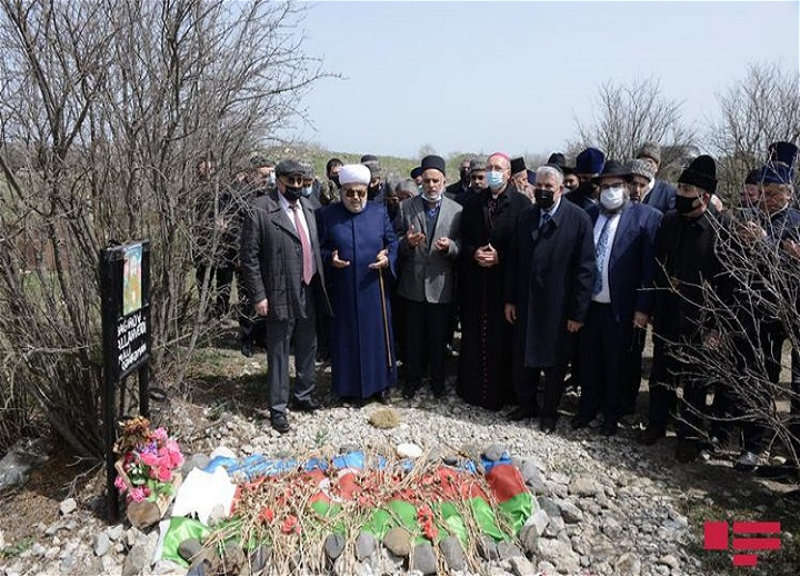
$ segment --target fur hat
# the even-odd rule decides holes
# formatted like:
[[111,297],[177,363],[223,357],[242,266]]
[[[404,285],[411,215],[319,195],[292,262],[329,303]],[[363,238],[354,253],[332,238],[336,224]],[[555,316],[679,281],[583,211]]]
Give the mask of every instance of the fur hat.
[[701,155],[694,159],[682,173],[678,179],[678,183],[682,183],[692,185],[712,194],[716,191],[717,182],[716,175],[716,165],[714,160],[711,156],[705,155]]
[[652,159],[659,165],[661,164],[661,148],[659,144],[655,142],[644,142],[639,148],[636,154],[636,158],[639,159],[645,157]]

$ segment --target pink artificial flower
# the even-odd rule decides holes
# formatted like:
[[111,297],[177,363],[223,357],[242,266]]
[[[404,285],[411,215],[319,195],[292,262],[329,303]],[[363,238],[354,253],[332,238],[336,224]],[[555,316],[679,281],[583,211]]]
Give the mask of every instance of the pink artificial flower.
[[157,471],[157,479],[162,482],[168,482],[172,480],[172,471],[164,467],[160,467],[156,469]]
[[140,487],[130,489],[129,498],[137,502],[142,502],[145,498],[144,490]]
[[166,442],[168,438],[167,432],[163,427],[159,427],[152,432],[151,436],[156,440],[162,442]]
[[161,465],[161,459],[158,454],[154,453],[143,453],[140,457],[141,461],[144,465],[152,467]]
[[177,442],[173,440],[168,440],[163,450],[166,461],[165,465],[172,469],[180,467],[184,462],[184,458],[180,450],[180,448]]
[[122,494],[126,491],[128,487],[126,482],[125,482],[121,476],[117,476],[115,479],[114,484],[115,486],[120,492]]

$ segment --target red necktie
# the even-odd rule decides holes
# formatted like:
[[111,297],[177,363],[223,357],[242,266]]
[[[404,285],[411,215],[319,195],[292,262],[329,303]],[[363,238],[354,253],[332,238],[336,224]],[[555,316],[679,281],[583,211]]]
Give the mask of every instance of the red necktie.
[[302,226],[298,212],[300,205],[296,203],[290,206],[293,208],[294,222],[301,244],[303,263],[303,282],[309,286],[312,278],[312,257],[309,239]]

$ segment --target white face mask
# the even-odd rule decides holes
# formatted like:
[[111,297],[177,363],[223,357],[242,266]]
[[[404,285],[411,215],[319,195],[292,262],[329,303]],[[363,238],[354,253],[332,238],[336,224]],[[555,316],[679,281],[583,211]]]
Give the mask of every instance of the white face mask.
[[435,203],[439,201],[442,195],[441,191],[435,190],[436,191],[423,192],[423,196],[425,200],[431,203]]
[[600,202],[605,210],[614,211],[620,208],[623,204],[625,200],[625,186],[617,186],[617,187],[601,190],[600,197]]

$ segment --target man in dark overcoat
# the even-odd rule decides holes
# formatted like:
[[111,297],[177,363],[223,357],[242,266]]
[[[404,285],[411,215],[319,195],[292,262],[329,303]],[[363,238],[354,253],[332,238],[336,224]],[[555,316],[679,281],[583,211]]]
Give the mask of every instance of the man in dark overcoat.
[[287,412],[290,398],[289,357],[292,348],[295,356],[296,376],[292,408],[311,412],[319,406],[312,394],[315,386],[314,367],[317,346],[316,327],[316,313],[331,313],[325,288],[316,221],[313,212],[301,193],[304,168],[296,161],[284,160],[276,168],[276,188],[255,200],[245,218],[242,232],[241,255],[242,274],[258,315],[266,318],[269,400],[271,426],[281,434],[290,430]]
[[544,372],[544,403],[542,408],[540,426],[544,433],[555,431],[564,375],[565,355],[585,320],[589,304],[595,272],[595,262],[591,220],[586,212],[563,197],[563,174],[557,166],[546,166],[537,169],[534,189],[535,203],[520,214],[509,252],[504,295],[506,320],[514,326],[514,346],[515,388],[519,405],[509,416],[512,421],[534,416],[538,410],[536,395],[540,373]]

